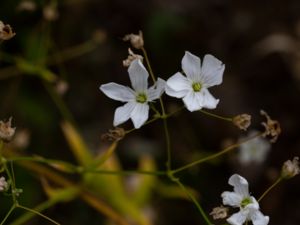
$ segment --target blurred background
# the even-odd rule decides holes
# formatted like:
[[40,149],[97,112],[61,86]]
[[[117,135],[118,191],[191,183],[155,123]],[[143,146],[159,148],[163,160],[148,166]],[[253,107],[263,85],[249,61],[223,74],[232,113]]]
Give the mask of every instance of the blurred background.
[[[13,116],[13,125],[18,127],[13,147],[25,155],[38,155],[48,158],[60,159],[76,163],[61,128],[63,117],[75,122],[91,152],[97,154],[107,148],[108,143],[101,141],[101,135],[111,129],[115,108],[122,104],[106,97],[99,89],[100,84],[114,82],[130,86],[126,68],[121,63],[127,57],[129,44],[121,39],[127,34],[143,31],[145,45],[155,74],[165,80],[181,69],[181,60],[186,50],[202,58],[209,53],[221,60],[226,66],[222,85],[211,88],[211,93],[221,101],[214,113],[229,117],[244,113],[252,114],[252,124],[250,129],[263,130],[260,124],[264,119],[259,112],[261,108],[281,124],[282,134],[261,163],[245,164],[238,162],[238,150],[230,153],[219,159],[195,167],[179,174],[181,181],[193,189],[207,212],[221,204],[221,192],[232,189],[227,183],[232,173],[238,173],[248,179],[253,196],[260,196],[278,176],[283,162],[300,154],[299,116],[300,76],[300,4],[299,0],[282,1],[278,0],[266,1],[190,0],[185,1],[173,0],[124,1],[120,0],[91,0],[33,1],[1,0],[0,5],[0,20],[11,25],[16,33],[15,37],[0,44],[0,119]],[[217,120],[200,113],[192,113],[185,110],[170,119],[169,123],[172,146],[172,159],[174,168],[220,150],[229,143],[235,142],[248,134],[225,121]],[[205,224],[194,205],[176,189],[172,195],[169,179],[162,178],[149,185],[149,195],[143,203],[143,213],[155,225]],[[118,162],[126,170],[136,169],[142,158],[149,156],[157,169],[164,170],[166,154],[163,128],[161,122],[156,122],[126,136],[120,143],[116,151]],[[299,176],[277,186],[261,203],[263,213],[270,216],[272,225],[300,225],[300,200],[299,196],[300,180]],[[47,209],[44,213],[64,224],[113,224],[103,215],[76,197],[71,202],[59,203]],[[16,182],[24,192],[20,198],[25,205],[34,207],[48,198],[40,181],[32,172],[16,165]],[[182,105],[182,101],[164,96],[169,113]],[[3,218],[9,208],[10,197],[1,197],[0,213]],[[124,177],[122,184],[130,191],[134,182],[133,177]],[[43,219],[36,217],[24,224],[46,224]],[[12,221],[24,212],[17,210],[10,219]],[[131,130],[132,122],[126,122],[123,127]],[[104,194],[99,197],[114,207]],[[78,181],[77,176],[70,176],[71,180]],[[224,221],[215,221],[215,224],[224,224]],[[135,53],[142,54],[137,49]]]

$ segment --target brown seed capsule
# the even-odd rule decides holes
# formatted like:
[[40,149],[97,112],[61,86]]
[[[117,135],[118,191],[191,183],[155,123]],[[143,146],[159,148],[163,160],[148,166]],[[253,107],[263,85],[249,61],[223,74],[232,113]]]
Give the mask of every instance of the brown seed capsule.
[[251,124],[251,115],[245,114],[241,114],[236,116],[233,118],[233,124],[239,128],[240,129],[246,131],[247,129]]
[[217,207],[213,208],[213,210],[214,211],[210,212],[210,214],[213,218],[215,220],[219,219],[223,219],[227,217],[228,215],[228,208],[223,206],[219,206],[221,207]]

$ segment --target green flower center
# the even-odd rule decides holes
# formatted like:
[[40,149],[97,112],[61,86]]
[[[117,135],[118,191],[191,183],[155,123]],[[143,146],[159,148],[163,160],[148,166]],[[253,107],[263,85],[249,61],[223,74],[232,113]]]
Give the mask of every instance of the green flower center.
[[249,204],[253,203],[251,202],[253,201],[249,198],[246,198],[242,200],[241,203],[241,207],[244,208]]
[[139,103],[145,103],[147,100],[147,95],[144,93],[139,93],[136,97],[136,101]]
[[192,87],[195,92],[199,92],[201,90],[202,86],[202,84],[200,83],[196,83],[196,82],[192,84]]

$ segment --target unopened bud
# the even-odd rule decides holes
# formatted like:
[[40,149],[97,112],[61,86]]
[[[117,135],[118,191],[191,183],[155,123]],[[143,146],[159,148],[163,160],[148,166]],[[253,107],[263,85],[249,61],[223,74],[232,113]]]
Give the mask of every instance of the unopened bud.
[[3,40],[8,40],[15,36],[16,35],[13,31],[11,26],[8,24],[4,24],[1,20],[0,23],[0,41]]
[[263,134],[263,137],[268,137],[272,138],[270,140],[271,143],[275,143],[277,141],[278,137],[279,136],[281,132],[281,128],[279,122],[275,120],[272,120],[268,114],[264,111],[262,110],[260,111],[261,115],[266,117],[267,121],[262,123],[262,124],[265,128],[265,130]]
[[11,126],[12,117],[11,116],[7,122],[0,121],[0,140],[1,138],[4,142],[8,142],[11,141],[15,133],[15,129],[17,129],[12,127]]
[[139,49],[143,48],[144,44],[144,41],[142,31],[141,32],[140,30],[138,35],[136,34],[130,34],[126,35],[123,39],[125,41],[130,41],[131,44],[134,48]]
[[48,21],[54,21],[58,19],[59,15],[58,11],[57,10],[56,6],[55,6],[51,4],[47,5],[43,8],[43,14],[44,18]]
[[288,160],[283,164],[281,174],[283,178],[291,178],[295,176],[300,173],[299,162],[299,157],[294,157],[292,161],[290,160]]
[[219,206],[221,207],[217,207],[213,208],[213,210],[210,214],[213,218],[215,220],[219,219],[223,219],[227,217],[228,215],[228,208],[223,206]]
[[239,128],[240,129],[246,131],[247,129],[251,124],[251,115],[245,114],[241,114],[236,116],[233,118],[233,124]]

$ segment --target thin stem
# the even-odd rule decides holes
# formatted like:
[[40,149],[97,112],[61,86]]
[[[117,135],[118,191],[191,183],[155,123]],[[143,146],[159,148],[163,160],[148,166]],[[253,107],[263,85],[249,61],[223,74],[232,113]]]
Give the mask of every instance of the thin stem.
[[238,143],[232,145],[219,152],[206,157],[195,161],[188,164],[172,171],[173,175],[174,174],[189,168],[201,163],[202,163],[220,156],[240,146],[240,145],[245,143],[249,141],[262,135],[262,133],[259,133],[254,136],[246,139]]
[[171,171],[171,150],[170,137],[166,119],[167,118],[163,119],[164,130],[165,134],[167,149],[167,159],[166,163],[167,171]]
[[[161,118],[162,117],[156,117],[152,118],[152,119],[147,121],[143,126],[144,126],[156,121],[157,120]],[[134,128],[133,128],[124,132],[126,133],[124,134],[128,134],[138,129]]]
[[233,121],[233,119],[228,117],[225,117],[215,114],[209,112],[204,110],[198,110],[201,112],[209,116],[219,119],[231,122]]
[[16,207],[15,204],[13,204],[10,209],[6,215],[3,220],[2,220],[0,225],[3,225],[6,221],[10,215]]
[[148,171],[132,170],[122,171],[124,170],[118,171],[100,170],[94,170],[84,169],[79,173],[98,173],[102,174],[119,175],[126,175],[139,174],[148,175],[159,176],[163,176],[167,174],[165,171]]
[[36,214],[45,219],[53,223],[53,224],[60,225],[60,223],[59,223],[43,214],[37,211],[26,207],[21,205],[18,205],[15,207],[23,209],[32,213]]
[[280,176],[265,192],[259,197],[258,202],[260,202],[273,188],[283,180],[282,176],[281,178]]
[[195,197],[190,192],[180,181],[178,178],[174,178],[176,179],[171,179],[176,183],[180,186],[180,187],[188,196],[193,202],[202,216],[205,221],[208,225],[212,225],[212,224],[204,211],[202,207]]
[[154,84],[156,81],[156,79],[153,72],[148,56],[146,49],[143,47],[141,49],[145,58],[146,63],[151,77]]

